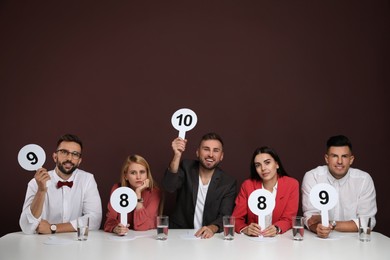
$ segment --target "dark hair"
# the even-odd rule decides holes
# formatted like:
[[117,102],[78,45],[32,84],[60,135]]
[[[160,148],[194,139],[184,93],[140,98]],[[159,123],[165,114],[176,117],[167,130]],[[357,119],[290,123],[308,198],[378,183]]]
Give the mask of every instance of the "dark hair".
[[266,146],[262,146],[264,147],[257,148],[254,152],[251,160],[250,167],[250,178],[253,179],[257,180],[261,180],[261,178],[257,172],[256,169],[254,161],[256,156],[259,154],[264,153],[268,154],[277,162],[279,167],[277,170],[278,175],[281,176],[289,176],[285,170],[279,157],[276,152],[272,149]]
[[199,144],[200,145],[203,141],[208,140],[218,140],[222,145],[223,148],[224,144],[222,138],[217,134],[213,132],[209,133],[208,133],[202,136],[201,140]]
[[333,147],[337,147],[348,146],[352,152],[352,145],[350,141],[346,136],[342,135],[337,135],[329,138],[326,144],[327,148],[328,151],[329,149],[329,148],[333,146]]
[[66,134],[62,136],[61,136],[57,142],[57,148],[59,147],[61,143],[65,141],[66,142],[75,142],[79,144],[81,148],[81,151],[83,147],[82,142],[79,137],[75,136],[77,135],[70,134]]

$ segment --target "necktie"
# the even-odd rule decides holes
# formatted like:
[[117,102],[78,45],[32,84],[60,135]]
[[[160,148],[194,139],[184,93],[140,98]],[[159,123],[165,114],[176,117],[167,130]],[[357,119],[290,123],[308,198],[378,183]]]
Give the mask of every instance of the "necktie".
[[61,188],[63,186],[68,186],[70,189],[73,185],[73,181],[63,181],[65,182],[61,181],[58,181],[57,186],[57,188]]

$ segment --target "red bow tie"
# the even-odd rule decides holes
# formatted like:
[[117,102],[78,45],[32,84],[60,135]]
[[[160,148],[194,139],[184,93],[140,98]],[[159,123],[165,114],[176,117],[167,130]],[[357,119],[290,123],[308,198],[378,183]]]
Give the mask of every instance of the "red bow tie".
[[70,189],[73,185],[73,181],[63,181],[65,182],[61,181],[58,181],[57,186],[57,188],[61,188],[63,186],[68,186]]

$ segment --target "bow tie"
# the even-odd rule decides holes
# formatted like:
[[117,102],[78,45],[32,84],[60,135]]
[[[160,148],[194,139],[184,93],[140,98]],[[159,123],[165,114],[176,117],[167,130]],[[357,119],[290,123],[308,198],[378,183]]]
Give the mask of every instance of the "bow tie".
[[63,186],[68,186],[70,189],[73,185],[73,181],[63,181],[65,182],[61,181],[58,181],[57,186],[57,188],[61,188]]

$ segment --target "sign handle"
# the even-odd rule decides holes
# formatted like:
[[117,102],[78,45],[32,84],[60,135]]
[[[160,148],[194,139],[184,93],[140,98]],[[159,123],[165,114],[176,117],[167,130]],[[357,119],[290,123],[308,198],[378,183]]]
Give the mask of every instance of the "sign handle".
[[328,227],[329,225],[329,217],[328,210],[322,210],[321,212],[321,216],[322,224],[323,226]]
[[180,132],[179,130],[179,137],[183,139],[184,140],[185,139],[186,131],[181,130]]
[[265,215],[259,215],[258,218],[259,223],[258,223],[261,228],[262,232],[266,227],[265,226]]
[[121,225],[122,223],[125,227],[127,224],[127,213],[120,213]]

